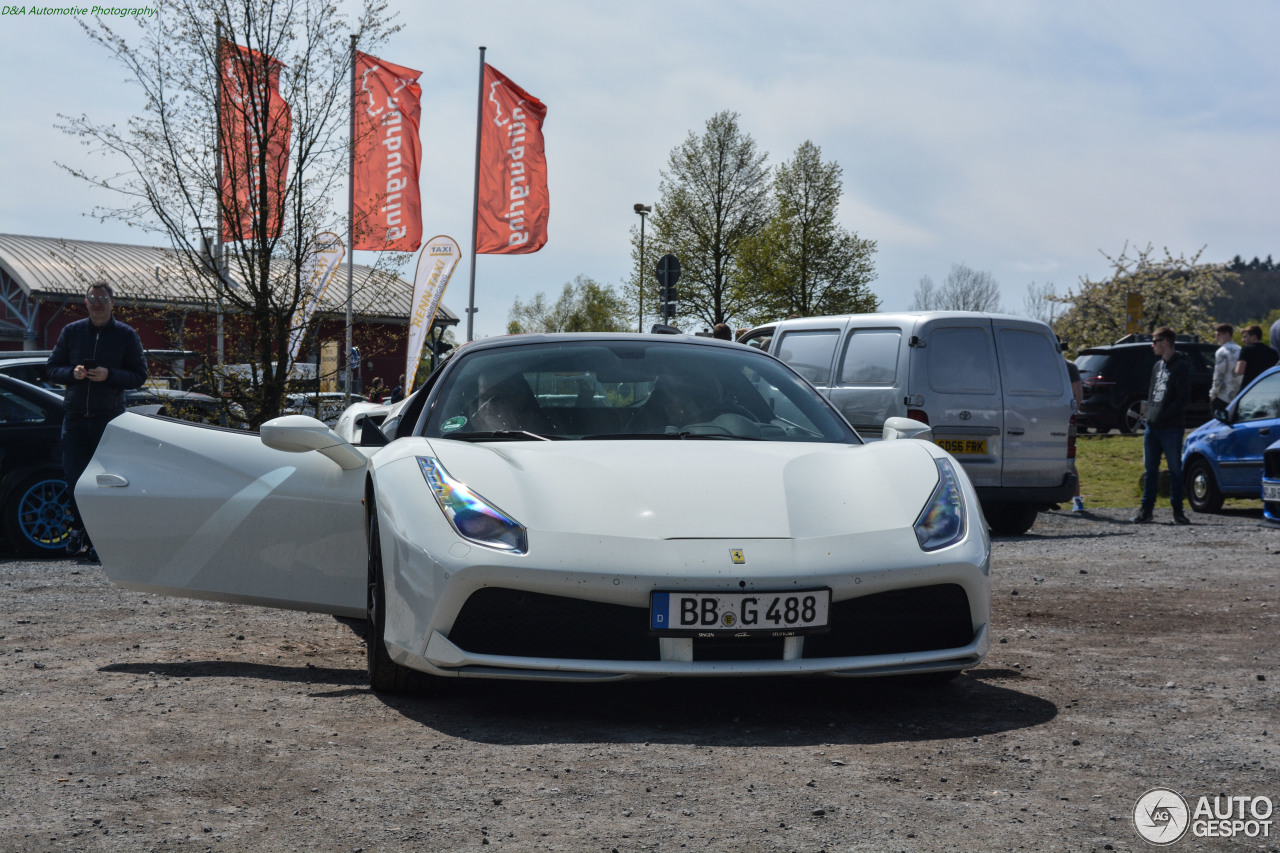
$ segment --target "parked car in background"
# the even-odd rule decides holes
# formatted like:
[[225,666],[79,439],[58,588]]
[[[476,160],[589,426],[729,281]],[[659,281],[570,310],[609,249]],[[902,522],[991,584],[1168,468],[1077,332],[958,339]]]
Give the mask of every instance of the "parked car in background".
[[[195,381],[193,377],[202,361],[198,353],[179,350],[146,350],[149,373],[147,382],[142,388],[126,391],[125,407],[145,413],[225,426],[239,426],[245,424],[242,407],[210,395],[189,390]],[[66,388],[45,379],[45,366],[51,351],[16,351],[0,352],[0,374],[11,376],[63,396]]]
[[[1155,358],[1149,335],[1131,336],[1113,345],[1086,347],[1078,352],[1075,363],[1081,374],[1083,399],[1077,419],[1079,429],[1105,433],[1115,428],[1124,433],[1141,433],[1145,431],[1144,410]],[[1188,426],[1198,425],[1211,417],[1209,394],[1217,345],[1179,336],[1174,349],[1188,358],[1190,370],[1191,398],[1186,415]]]
[[1276,440],[1264,453],[1264,470],[1262,484],[1262,493],[1264,512],[1264,521],[1273,526],[1280,527],[1280,440]]
[[322,421],[328,426],[333,427],[349,404],[364,401],[363,397],[357,395],[349,396],[342,392],[308,392],[287,394],[281,414],[304,414]]
[[1225,410],[1217,412],[1213,418],[1188,434],[1184,442],[1183,465],[1187,499],[1193,509],[1206,513],[1219,511],[1226,497],[1258,498],[1261,494],[1264,469],[1264,451],[1280,437],[1280,367],[1273,367],[1259,376],[1237,396]]
[[136,410],[142,413],[213,425],[236,427],[245,426],[244,410],[239,405],[202,393],[163,388],[144,387],[125,392],[125,404],[127,409]]
[[65,389],[61,386],[48,381],[45,376],[45,366],[51,351],[27,351],[17,350],[0,352],[0,373],[46,389],[62,395]]
[[[178,390],[190,390],[203,362],[202,356],[194,351],[153,349],[144,351],[149,370],[148,386]],[[49,382],[45,376],[45,367],[52,350],[11,350],[0,352],[0,373],[49,389],[61,394],[64,390],[62,386]]]
[[1074,432],[1069,428],[1075,405],[1065,363],[1052,330],[1043,321],[975,312],[937,311],[799,318],[768,324],[745,333],[738,342],[767,349],[810,381],[864,437],[875,440],[889,417],[909,417],[931,425],[934,441],[961,461],[976,489],[991,529],[1002,534],[1022,534],[1033,525],[1038,511],[1071,499],[1074,492]]
[[0,514],[3,518],[3,534],[6,542],[20,553],[30,556],[63,554],[71,528],[69,496],[61,462],[61,432],[63,416],[63,400],[58,394],[0,373]]

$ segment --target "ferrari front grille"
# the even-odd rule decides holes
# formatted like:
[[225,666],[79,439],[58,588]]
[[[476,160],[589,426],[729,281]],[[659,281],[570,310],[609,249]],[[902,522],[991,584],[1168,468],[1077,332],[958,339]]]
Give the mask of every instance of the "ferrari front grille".
[[[472,593],[457,616],[448,638],[462,650],[474,654],[566,659],[656,661],[660,659],[658,639],[650,634],[648,609],[503,588],[485,588]],[[974,636],[967,595],[959,585],[945,584],[885,592],[832,603],[830,632],[806,636],[803,648],[804,658],[829,658],[927,651],[967,646]],[[784,644],[780,638],[723,638],[694,640],[694,660],[781,660]]]

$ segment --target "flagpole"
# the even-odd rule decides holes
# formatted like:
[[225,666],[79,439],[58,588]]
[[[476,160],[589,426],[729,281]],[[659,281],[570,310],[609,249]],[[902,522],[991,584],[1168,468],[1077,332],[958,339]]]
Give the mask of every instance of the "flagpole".
[[217,389],[219,394],[223,393],[225,382],[225,349],[223,291],[224,284],[223,271],[223,245],[222,236],[223,228],[222,179],[222,107],[223,89],[222,24],[220,18],[215,18],[215,134],[215,169],[216,229],[211,257],[217,282],[216,344],[217,360]]
[[353,351],[352,316],[353,292],[354,240],[354,196],[355,116],[356,94],[356,52],[357,36],[353,33],[350,37],[351,82],[351,100],[349,159],[348,253],[347,274],[347,290],[345,324],[344,383],[344,404],[350,405],[352,381],[351,356]]
[[484,69],[485,46],[479,46],[480,60],[477,106],[477,123],[475,153],[475,177],[473,213],[473,222],[469,295],[467,313],[467,343],[474,339],[475,290],[480,172],[481,138],[481,127],[483,107]]

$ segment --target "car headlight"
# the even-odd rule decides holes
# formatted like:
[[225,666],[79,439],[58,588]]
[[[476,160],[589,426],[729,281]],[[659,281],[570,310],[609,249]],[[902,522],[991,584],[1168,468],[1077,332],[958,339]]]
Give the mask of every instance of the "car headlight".
[[939,458],[935,460],[939,473],[939,481],[914,525],[914,530],[921,548],[926,551],[937,550],[956,543],[963,537],[965,529],[965,508],[954,468],[949,460]]
[[462,483],[452,478],[435,457],[417,456],[420,468],[440,507],[458,534],[468,540],[484,546],[519,554],[527,552],[527,535],[524,527]]

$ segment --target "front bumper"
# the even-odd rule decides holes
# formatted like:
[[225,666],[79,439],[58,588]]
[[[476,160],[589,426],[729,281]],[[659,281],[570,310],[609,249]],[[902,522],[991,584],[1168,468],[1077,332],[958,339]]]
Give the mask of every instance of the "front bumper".
[[[423,565],[407,570],[412,578],[435,574],[432,584],[393,583],[386,642],[392,658],[404,666],[437,675],[544,680],[622,680],[672,676],[881,675],[963,669],[978,664],[989,650],[988,623],[990,615],[989,546],[985,536],[973,536],[942,552],[923,554],[909,531],[892,531],[862,537],[859,552],[811,543],[786,540],[665,542],[663,550],[685,557],[669,569],[600,574],[584,567],[466,566],[453,570]],[[805,589],[832,588],[830,631],[801,637],[721,637],[669,638],[649,632],[649,591],[674,588],[709,591]],[[704,557],[728,555],[729,546],[744,547],[751,564],[708,570]],[[440,591],[434,602],[402,598],[415,587]],[[884,559],[884,554],[912,553],[920,561],[910,566]]]

